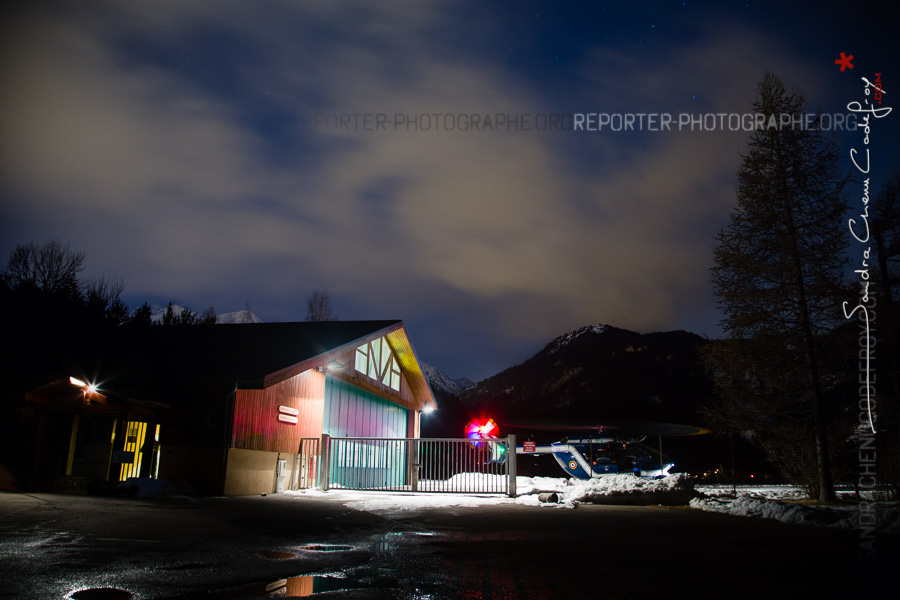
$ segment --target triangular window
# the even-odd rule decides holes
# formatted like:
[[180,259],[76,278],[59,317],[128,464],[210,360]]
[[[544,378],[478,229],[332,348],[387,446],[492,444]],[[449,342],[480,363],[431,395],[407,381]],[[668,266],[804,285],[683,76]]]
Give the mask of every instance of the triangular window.
[[355,366],[356,370],[392,389],[399,392],[401,379],[399,364],[390,347],[385,336],[357,347],[355,358]]

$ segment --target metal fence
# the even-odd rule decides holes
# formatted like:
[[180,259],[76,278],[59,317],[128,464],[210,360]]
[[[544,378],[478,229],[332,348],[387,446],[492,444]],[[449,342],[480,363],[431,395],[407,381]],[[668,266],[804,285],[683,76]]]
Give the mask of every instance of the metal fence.
[[367,490],[415,492],[446,492],[516,494],[515,485],[516,468],[515,437],[475,442],[468,439],[366,438],[336,438],[324,435],[321,442],[321,455],[318,487],[324,490],[335,488]]
[[320,438],[302,438],[299,447],[294,467],[294,478],[292,489],[306,489],[318,486],[318,476],[320,461]]

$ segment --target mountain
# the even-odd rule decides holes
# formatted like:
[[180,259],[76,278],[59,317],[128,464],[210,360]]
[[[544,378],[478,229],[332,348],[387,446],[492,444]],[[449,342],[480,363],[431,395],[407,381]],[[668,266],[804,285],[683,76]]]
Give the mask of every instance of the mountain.
[[605,325],[594,325],[575,330],[556,338],[525,362],[482,381],[458,394],[462,405],[488,412],[497,418],[512,417],[603,419],[624,419],[697,424],[699,407],[712,395],[712,381],[700,363],[699,350],[706,340],[698,335],[683,331],[641,334]]
[[[259,317],[246,308],[244,310],[220,314],[216,315],[216,324],[262,323],[263,321]],[[154,303],[151,307],[151,321],[156,324],[161,324],[168,308]],[[172,304],[173,312],[176,317],[181,315],[185,307],[176,304]]]
[[262,319],[253,313],[248,309],[244,309],[244,310],[220,314],[216,318],[216,324],[233,324],[256,323],[263,323]]
[[437,368],[422,362],[421,364],[424,373],[432,389],[432,391],[436,393],[440,391],[449,394],[457,394],[463,390],[473,385],[474,382],[464,377],[453,379]]
[[[592,325],[571,331],[554,339],[531,358],[438,402],[439,410],[427,417],[438,417],[433,423],[423,418],[422,432],[435,436],[458,436],[469,419],[492,417],[499,425],[502,436],[514,432],[520,440],[529,439],[547,444],[571,435],[590,435],[578,426],[600,425],[605,421],[620,420],[705,425],[700,409],[712,400],[714,383],[700,360],[701,349],[708,341],[692,332],[676,331],[642,334],[606,325]],[[654,449],[661,447],[676,461],[676,471],[699,473],[724,469],[735,455],[744,469],[760,468],[759,452],[739,440],[729,447],[729,440],[715,435],[649,438],[643,442]],[[553,460],[520,456],[519,467],[530,474],[559,476]],[[528,421],[539,423],[538,428],[526,425]]]

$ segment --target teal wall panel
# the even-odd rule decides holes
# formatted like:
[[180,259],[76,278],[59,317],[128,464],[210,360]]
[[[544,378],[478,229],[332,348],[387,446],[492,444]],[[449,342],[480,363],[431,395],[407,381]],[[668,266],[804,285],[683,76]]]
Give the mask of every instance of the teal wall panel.
[[[349,437],[406,438],[408,411],[403,408],[347,383],[330,378],[326,379],[323,432],[335,438]],[[339,487],[370,489],[388,488],[404,484],[406,477],[406,442],[379,442],[335,441],[330,468],[331,478],[330,484]]]
[[405,438],[407,433],[408,410],[347,383],[328,377],[326,381],[323,432],[333,437],[374,437]]

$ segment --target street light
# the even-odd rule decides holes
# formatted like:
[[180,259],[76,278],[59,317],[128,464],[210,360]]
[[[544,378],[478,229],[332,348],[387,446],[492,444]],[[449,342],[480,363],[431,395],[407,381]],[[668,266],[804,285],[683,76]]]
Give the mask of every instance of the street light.
[[74,386],[79,387],[82,391],[84,404],[90,404],[92,400],[105,405],[106,398],[103,394],[99,393],[97,386],[93,383],[87,383],[75,377],[69,376],[69,382]]

